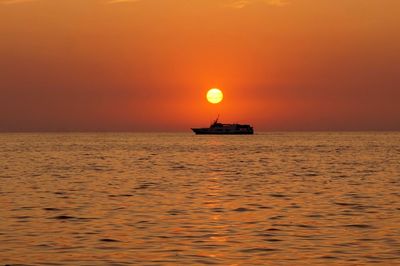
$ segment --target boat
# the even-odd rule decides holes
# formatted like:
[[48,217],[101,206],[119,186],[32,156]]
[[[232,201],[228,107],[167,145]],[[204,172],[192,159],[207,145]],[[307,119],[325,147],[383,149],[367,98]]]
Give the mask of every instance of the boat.
[[204,134],[223,135],[245,135],[254,134],[254,131],[252,126],[245,124],[224,124],[219,122],[219,117],[207,128],[191,128],[194,133],[198,135]]

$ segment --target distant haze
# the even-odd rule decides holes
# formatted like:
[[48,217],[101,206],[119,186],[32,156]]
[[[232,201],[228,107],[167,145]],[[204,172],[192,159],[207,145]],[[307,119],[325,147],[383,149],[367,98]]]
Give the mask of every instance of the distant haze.
[[[223,122],[251,123],[258,130],[400,130],[400,0],[340,0],[336,1],[314,0],[250,0],[246,1],[224,0],[35,0],[0,0],[0,131],[189,131],[192,126],[206,126],[219,114]],[[212,105],[206,101],[205,94],[212,87],[219,87],[225,95],[222,104]]]

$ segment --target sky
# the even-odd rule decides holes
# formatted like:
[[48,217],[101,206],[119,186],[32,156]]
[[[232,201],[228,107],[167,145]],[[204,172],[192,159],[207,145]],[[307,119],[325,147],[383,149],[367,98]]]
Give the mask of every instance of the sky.
[[[190,131],[191,127],[207,126],[219,115],[222,122],[250,123],[259,131],[348,130],[400,130],[400,1],[394,0],[129,0],[0,0],[0,132],[27,131]],[[207,102],[205,96],[208,88],[219,87],[224,93],[224,101],[216,106]]]

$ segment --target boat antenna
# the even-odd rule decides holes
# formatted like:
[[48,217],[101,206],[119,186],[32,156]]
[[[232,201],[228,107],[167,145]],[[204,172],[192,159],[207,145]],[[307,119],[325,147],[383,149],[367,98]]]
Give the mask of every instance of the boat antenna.
[[214,125],[218,123],[219,117],[219,113],[218,116],[216,120],[212,123]]

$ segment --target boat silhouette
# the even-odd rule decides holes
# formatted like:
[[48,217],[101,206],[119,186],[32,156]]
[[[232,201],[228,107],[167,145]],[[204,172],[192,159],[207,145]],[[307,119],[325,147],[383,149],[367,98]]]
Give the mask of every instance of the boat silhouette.
[[217,120],[219,120],[219,115],[216,120],[207,128],[191,128],[194,133],[199,135],[203,134],[226,135],[245,135],[254,134],[254,131],[252,126],[245,124],[227,124],[221,123]]

